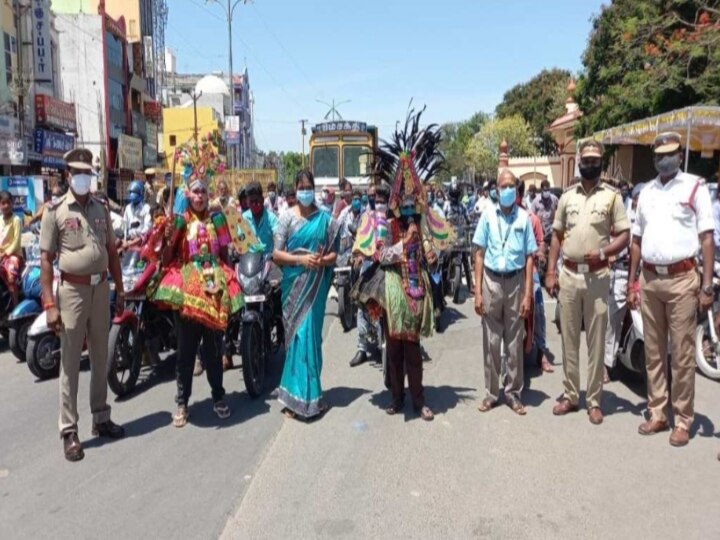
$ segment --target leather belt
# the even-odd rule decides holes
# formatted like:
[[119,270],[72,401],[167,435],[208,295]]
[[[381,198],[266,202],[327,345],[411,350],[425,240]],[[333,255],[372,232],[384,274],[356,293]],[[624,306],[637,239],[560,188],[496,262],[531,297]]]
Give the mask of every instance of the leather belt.
[[585,274],[585,273],[594,272],[608,267],[608,263],[607,259],[599,262],[595,264],[581,263],[577,263],[574,261],[567,259],[563,259],[563,265],[573,272]]
[[652,272],[660,276],[674,275],[686,272],[695,269],[696,265],[694,258],[689,258],[667,265],[655,265],[647,262],[643,262],[643,268]]
[[77,285],[93,286],[98,285],[106,281],[107,277],[107,271],[102,272],[102,273],[86,275],[76,275],[65,272],[61,272],[61,281],[71,283]]
[[520,269],[508,272],[500,273],[502,272],[497,272],[485,266],[485,271],[490,275],[496,278],[501,279],[508,279],[514,277],[523,271]]

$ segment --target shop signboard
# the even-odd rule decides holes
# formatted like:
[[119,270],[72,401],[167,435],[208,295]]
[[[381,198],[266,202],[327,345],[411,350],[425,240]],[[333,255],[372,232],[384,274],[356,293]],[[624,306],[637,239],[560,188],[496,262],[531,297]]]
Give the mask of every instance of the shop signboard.
[[124,134],[120,134],[118,138],[118,144],[119,166],[122,169],[137,170],[143,170],[143,144],[141,139]]

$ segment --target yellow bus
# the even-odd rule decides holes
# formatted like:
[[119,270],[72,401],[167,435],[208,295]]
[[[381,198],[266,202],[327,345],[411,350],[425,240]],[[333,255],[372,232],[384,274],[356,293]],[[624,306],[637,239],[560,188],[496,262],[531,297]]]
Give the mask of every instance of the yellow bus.
[[312,133],[310,139],[310,166],[316,181],[316,190],[320,191],[325,187],[332,187],[337,188],[340,178],[345,178],[351,182],[353,187],[366,188],[371,181],[373,158],[373,152],[377,149],[378,139],[378,129],[363,122],[338,120],[318,124],[312,128]]

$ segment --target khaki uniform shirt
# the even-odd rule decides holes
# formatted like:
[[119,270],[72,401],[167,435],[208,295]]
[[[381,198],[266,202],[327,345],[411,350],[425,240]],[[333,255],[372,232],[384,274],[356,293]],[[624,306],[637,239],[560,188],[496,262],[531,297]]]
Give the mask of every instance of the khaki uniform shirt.
[[145,182],[144,185],[145,190],[144,193],[144,202],[151,206],[153,206],[156,202],[156,194],[153,183]]
[[553,226],[554,230],[563,234],[562,250],[565,258],[580,263],[584,262],[584,255],[592,250],[600,249],[608,245],[611,239],[610,235],[611,229],[615,235],[630,229],[630,225],[621,197],[615,190],[604,184],[599,184],[587,194],[579,181],[578,184],[567,189],[560,198],[556,212]]
[[81,275],[97,274],[108,270],[108,254],[107,249],[108,241],[115,243],[115,237],[107,208],[98,200],[90,196],[84,208],[76,200],[70,191],[56,203],[47,206],[42,216],[40,239],[40,250],[57,254],[59,270],[70,274]]

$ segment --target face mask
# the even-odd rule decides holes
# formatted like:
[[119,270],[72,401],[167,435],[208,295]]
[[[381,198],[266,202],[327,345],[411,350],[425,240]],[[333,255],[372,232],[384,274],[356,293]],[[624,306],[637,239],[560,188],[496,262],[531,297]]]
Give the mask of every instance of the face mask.
[[508,187],[501,190],[499,199],[500,203],[503,207],[508,208],[514,205],[516,200],[516,187]]
[[298,201],[302,206],[307,207],[311,206],[314,201],[314,194],[313,190],[298,190],[296,193],[296,197]]
[[542,198],[546,200],[550,198],[550,192],[548,191],[542,191],[541,196]]
[[587,166],[579,165],[579,172],[583,179],[588,180],[599,180],[600,175],[602,170],[601,165],[591,165]]
[[367,205],[369,200],[367,196],[363,196],[362,199],[362,203],[363,205]]
[[268,194],[271,201],[274,201],[276,197],[276,193],[272,191],[268,192]]
[[373,197],[369,197],[368,200],[369,207],[374,210],[376,206],[375,202],[376,200],[374,196]]
[[654,161],[655,167],[658,173],[664,176],[670,176],[675,174],[679,171],[680,165],[680,159],[679,155],[666,155],[662,156],[656,156]]
[[385,214],[387,211],[387,204],[383,203],[377,203],[375,206],[376,213],[377,212],[381,214]]
[[352,202],[352,210],[356,212],[359,212],[361,209],[361,201],[358,199],[353,199]]
[[494,201],[497,201],[498,199],[497,189],[493,188],[494,189],[491,189],[489,194],[491,199]]
[[51,199],[52,204],[57,204],[61,196],[53,195],[52,194]]
[[71,177],[70,186],[75,194],[82,196],[86,195],[90,190],[92,177],[88,174],[76,174]]

